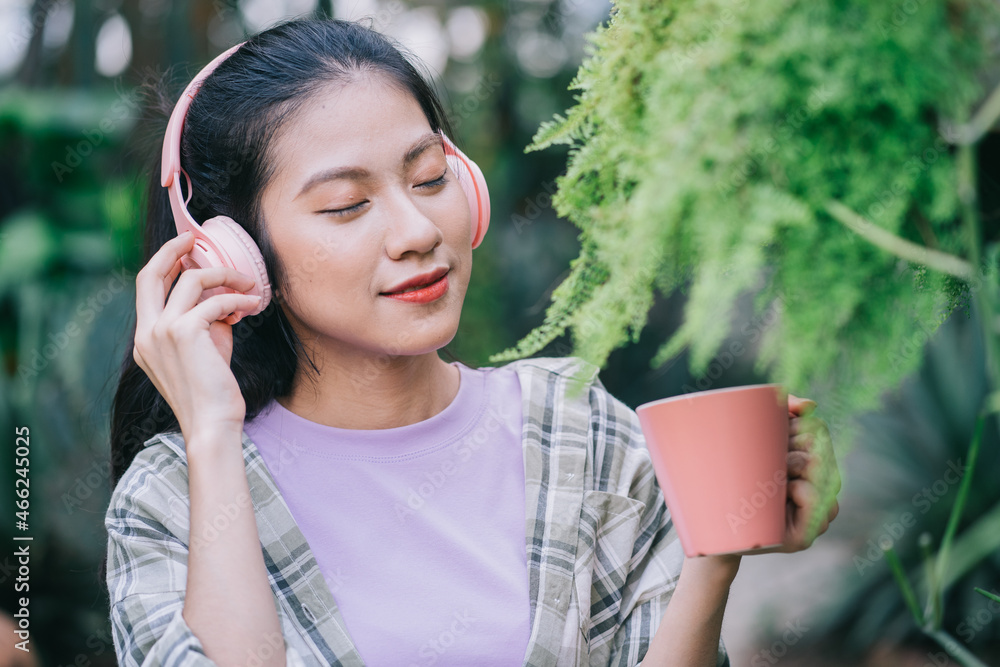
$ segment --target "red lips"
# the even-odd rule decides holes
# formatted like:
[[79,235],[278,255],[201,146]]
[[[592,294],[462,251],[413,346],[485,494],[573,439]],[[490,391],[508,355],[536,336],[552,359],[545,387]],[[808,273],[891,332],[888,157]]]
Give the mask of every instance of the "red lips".
[[447,292],[448,286],[447,274],[450,271],[446,268],[440,268],[433,271],[421,274],[395,286],[388,291],[380,293],[381,295],[397,300],[415,303],[428,303],[441,297]]
[[418,275],[387,290],[381,293],[384,295],[395,294],[414,287],[424,287],[435,282],[448,273],[448,267],[444,267]]

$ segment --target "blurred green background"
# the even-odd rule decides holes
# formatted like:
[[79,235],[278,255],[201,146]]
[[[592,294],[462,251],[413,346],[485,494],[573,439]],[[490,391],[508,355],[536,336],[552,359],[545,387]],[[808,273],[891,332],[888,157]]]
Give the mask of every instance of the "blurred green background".
[[[400,41],[425,64],[450,113],[459,145],[481,165],[490,184],[493,211],[490,231],[477,253],[461,327],[449,351],[469,365],[486,365],[488,356],[512,345],[542,320],[551,294],[579,252],[576,229],[551,211],[554,178],[565,170],[564,149],[523,154],[539,124],[574,104],[568,86],[584,55],[584,34],[607,19],[611,4],[603,0],[510,0],[474,3],[381,1],[153,0],[0,0],[0,343],[0,474],[4,490],[0,517],[0,608],[15,610],[14,523],[14,428],[30,427],[31,655],[41,665],[114,665],[105,594],[98,572],[105,547],[103,516],[110,495],[107,440],[108,410],[134,309],[133,277],[140,267],[140,196],[144,166],[161,145],[135,87],[147,77],[175,67],[175,94],[207,60],[245,36],[287,17],[313,13],[368,21]],[[859,571],[856,559],[908,508],[918,514],[918,525],[896,543],[905,564],[919,564],[918,536],[925,531],[939,538],[958,485],[947,485],[924,514],[913,497],[937,482],[964,453],[970,438],[968,413],[987,389],[973,315],[959,312],[946,323],[929,347],[912,351],[925,357],[924,369],[886,399],[885,409],[862,419],[861,438],[844,462],[843,516],[813,548],[799,555],[746,558],[732,596],[723,632],[735,665],[822,664],[922,665],[939,651],[914,629],[882,559]],[[719,354],[702,377],[689,374],[685,355],[653,371],[648,362],[664,337],[679,326],[684,296],[657,301],[640,342],[613,353],[601,375],[608,389],[631,406],[680,392],[762,382],[753,371],[756,342],[774,319],[753,315],[750,294],[731,313],[741,355]],[[985,660],[1000,659],[1000,606],[964,593],[949,599],[946,627]],[[992,511],[1000,500],[997,428],[988,428],[967,514],[969,522]],[[991,554],[970,566],[965,583],[999,592],[1000,554]],[[984,169],[980,188],[996,206],[995,170]],[[559,339],[544,354],[569,354],[568,340]],[[0,657],[12,641],[6,630],[0,636]],[[789,636],[788,622],[805,631]]]

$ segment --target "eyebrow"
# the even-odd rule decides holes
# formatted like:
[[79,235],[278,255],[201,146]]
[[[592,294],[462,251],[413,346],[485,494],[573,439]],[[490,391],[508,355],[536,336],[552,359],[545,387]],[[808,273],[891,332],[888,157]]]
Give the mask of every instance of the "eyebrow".
[[[336,179],[361,180],[371,177],[370,171],[360,167],[335,167],[315,173],[309,178],[293,200],[303,195],[318,184]],[[434,132],[430,132],[419,138],[404,154],[402,163],[404,168],[408,166],[427,150],[435,146],[443,146],[440,135]]]

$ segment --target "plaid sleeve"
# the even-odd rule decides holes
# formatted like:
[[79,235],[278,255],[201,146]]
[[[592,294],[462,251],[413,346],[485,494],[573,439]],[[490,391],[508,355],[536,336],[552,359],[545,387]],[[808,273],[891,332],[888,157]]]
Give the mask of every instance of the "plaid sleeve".
[[[108,558],[107,581],[110,597],[110,617],[113,641],[119,664],[128,667],[160,665],[174,667],[202,667],[216,664],[205,655],[203,646],[182,617],[186,583],[189,530],[189,506],[186,462],[163,444],[151,444],[139,453],[114,490],[105,519],[108,536]],[[284,647],[284,638],[276,635],[258,648],[258,659]],[[288,651],[285,658],[289,667],[303,664],[296,651]]]
[[[683,554],[664,501],[660,499],[646,506],[654,509],[645,513],[644,519],[651,517],[648,527],[642,530],[642,536],[652,535],[649,547],[642,556],[643,547],[637,545],[636,555],[640,558],[629,574],[625,587],[626,591],[634,590],[628,610],[623,612],[624,620],[615,633],[609,665],[616,667],[640,666],[663,617],[676,585]],[[720,637],[716,666],[729,667],[730,662],[723,642]],[[657,484],[657,494],[661,490]]]
[[[677,584],[684,558],[683,551],[655,474],[638,418],[633,410],[609,394],[598,380],[591,389],[592,421],[594,425],[594,489],[585,496],[585,505],[593,505],[592,496],[610,495],[611,502],[604,515],[619,518],[603,520],[608,527],[632,525],[623,531],[630,538],[619,547],[621,567],[615,568],[614,542],[602,546],[597,539],[594,584],[597,595],[591,594],[591,615],[596,621],[614,609],[614,622],[605,624],[614,632],[606,634],[610,656],[606,664],[613,667],[632,667],[640,664],[656,632]],[[728,667],[729,659],[720,639],[717,667]],[[594,622],[589,633],[593,655],[594,641],[600,639],[594,630],[601,628],[600,622]]]

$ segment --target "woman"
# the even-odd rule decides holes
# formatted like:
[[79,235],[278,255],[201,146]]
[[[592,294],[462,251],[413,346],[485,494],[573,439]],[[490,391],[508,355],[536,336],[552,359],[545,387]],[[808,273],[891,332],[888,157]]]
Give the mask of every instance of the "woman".
[[[437,353],[456,333],[471,269],[472,249],[481,237],[462,179],[446,158],[447,120],[429,86],[391,44],[373,30],[349,22],[297,20],[256,35],[218,64],[194,95],[183,128],[183,160],[195,219],[231,216],[259,247],[274,296],[259,315],[226,323],[263,307],[261,280],[228,268],[192,268],[185,258],[196,245],[190,234],[177,235],[166,194],[155,174],[150,182],[146,264],[136,278],[138,322],[113,406],[112,449],[116,485],[108,511],[108,580],[115,645],[121,664],[374,665],[727,665],[720,637],[722,614],[740,556],[683,558],[634,413],[604,390],[593,368],[577,359],[533,359],[481,370],[441,360]],[[783,551],[805,549],[803,518],[814,502],[808,436],[792,435],[789,460],[791,515]],[[799,415],[806,402],[792,398],[789,410]],[[580,379],[585,392],[568,391]]]

